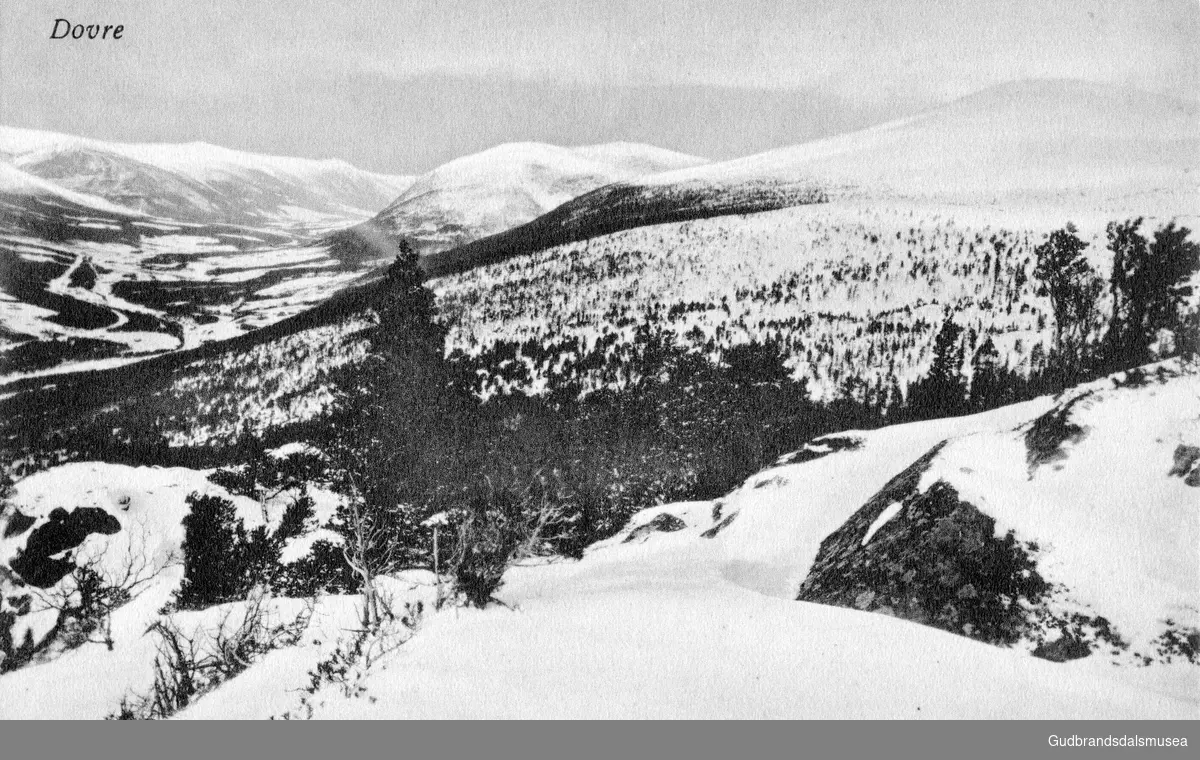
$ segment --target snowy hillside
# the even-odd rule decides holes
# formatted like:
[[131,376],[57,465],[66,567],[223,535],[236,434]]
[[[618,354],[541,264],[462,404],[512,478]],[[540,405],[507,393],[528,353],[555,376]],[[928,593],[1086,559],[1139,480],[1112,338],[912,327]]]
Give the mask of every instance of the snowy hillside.
[[767,593],[886,613],[981,639],[1020,647],[1050,659],[1092,658],[1127,665],[1199,662],[1200,525],[1194,469],[1200,430],[1200,376],[1169,364],[1088,383],[1062,394],[972,417],[828,436],[753,479],[722,502],[721,515],[730,522],[720,535],[728,550],[727,573]]
[[268,156],[231,150],[203,143],[173,144],[132,144],[114,143],[34,130],[0,127],[0,159],[23,171],[68,190],[91,195],[140,212],[184,222],[246,224],[311,222],[323,219],[359,220],[387,204],[409,184],[409,178],[368,173],[339,160],[314,160]]
[[642,226],[772,210],[837,200],[858,203],[868,210],[880,203],[934,207],[952,214],[966,206],[1000,214],[1016,212],[1037,217],[1105,214],[1111,217],[1141,214],[1195,219],[1200,203],[1200,141],[1194,127],[1200,112],[1194,103],[1107,86],[1055,80],[1016,82],[999,86],[921,114],[852,133],[732,160],[669,171],[607,185],[566,203],[526,225],[433,256],[426,265],[431,274],[442,275]]
[[725,162],[658,175],[646,182],[652,185],[702,184],[725,185],[806,177],[832,187],[851,187],[852,193],[875,197],[892,195],[960,203],[1028,206],[1049,204],[1095,210],[1125,210],[1128,203],[1158,206],[1171,213],[1194,213],[1200,198],[1200,140],[1195,127],[1200,115],[1198,104],[1111,86],[1067,80],[1031,80],[997,86],[924,113],[857,132]]
[[[781,340],[796,376],[808,378],[812,389],[827,399],[843,392],[846,379],[859,378],[871,386],[886,385],[893,374],[905,385],[927,371],[934,337],[948,309],[958,324],[995,343],[1009,367],[1028,369],[1031,355],[1049,346],[1051,309],[1032,276],[1033,250],[1048,232],[1067,221],[1056,211],[1000,211],[898,201],[865,202],[841,200],[764,212],[641,227],[560,246],[432,281],[449,327],[451,348],[482,356],[505,344],[518,346],[517,363],[495,389],[540,389],[571,374],[573,363],[606,338],[615,340],[611,363],[615,365],[641,323],[653,319],[675,334],[682,344],[710,353],[753,340]],[[1073,216],[1097,266],[1106,271],[1105,216],[1094,213]],[[586,389],[611,384],[609,365],[581,368],[579,380]]]
[[449,162],[416,179],[409,188],[371,221],[389,234],[408,237],[422,252],[440,251],[524,224],[564,203],[601,186],[659,172],[703,165],[707,160],[644,145],[628,143],[617,143],[568,149],[541,143],[513,143],[499,146]]
[[10,164],[0,162],[0,193],[15,200],[23,196],[37,196],[49,203],[58,202],[69,207],[74,206],[126,217],[135,217],[141,215],[137,211],[114,204],[100,197],[71,190],[27,173]]
[[[506,607],[428,609],[408,641],[398,638],[365,659],[346,658],[354,599],[335,595],[319,600],[307,634],[294,646],[273,650],[181,713],[186,718],[612,717],[801,718],[1195,718],[1199,713],[1196,600],[1200,594],[1200,514],[1195,510],[1200,456],[1200,376],[1172,361],[981,415],[830,435],[812,442],[718,501],[671,504],[641,511],[619,535],[591,547],[580,561],[533,562],[511,569],[499,594]],[[6,526],[3,558],[8,566],[37,530],[87,508],[100,510],[120,523],[112,538],[93,532],[86,545],[101,547],[152,521],[160,554],[176,546],[187,491],[223,492],[196,472],[81,463],[51,470],[19,483],[12,504],[26,518]],[[153,587],[113,616],[113,649],[92,642],[0,677],[0,715],[102,717],[152,680],[153,640],[143,633],[178,577],[165,572]],[[242,615],[238,604],[170,614],[176,627],[211,632]],[[386,586],[397,604],[431,600],[430,574],[407,573]],[[1017,570],[1012,582],[1040,581],[1041,597],[1005,597],[1006,589],[980,581],[1001,578],[996,568]],[[1017,637],[989,644],[977,641],[989,615],[1000,615]],[[277,520],[278,506],[261,513],[253,501],[231,497],[248,525]],[[1016,551],[1021,563],[988,567],[974,561],[995,547]],[[271,600],[276,620],[299,614],[299,600]],[[948,604],[962,616],[957,627],[947,625]],[[350,669],[332,680],[322,675],[343,664]],[[36,620],[20,614],[18,635]],[[822,604],[793,600],[819,592]]]

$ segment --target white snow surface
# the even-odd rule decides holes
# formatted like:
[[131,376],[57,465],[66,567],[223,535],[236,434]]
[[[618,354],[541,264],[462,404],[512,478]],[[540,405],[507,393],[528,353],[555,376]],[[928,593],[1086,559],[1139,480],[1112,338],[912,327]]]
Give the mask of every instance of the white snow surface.
[[[510,570],[498,595],[505,606],[429,612],[412,638],[365,673],[358,698],[328,686],[310,697],[314,718],[1199,718],[1200,684],[1194,665],[1115,666],[1098,655],[1062,664],[1036,659],[1019,647],[1003,649],[885,615],[792,601],[821,543],[887,482],[937,443],[950,438],[928,469],[925,484],[942,477],[1005,530],[1044,543],[1039,566],[1135,642],[1154,631],[1164,612],[1193,625],[1200,568],[1196,490],[1167,475],[1175,445],[1200,442],[1200,381],[1168,362],[1163,376],[1133,387],[1122,376],[979,415],[827,436],[806,449],[816,459],[786,457],[721,500],[660,505],[636,514],[622,533],[589,549],[582,560],[533,561]],[[122,694],[147,678],[152,647],[141,634],[155,605],[140,602],[118,611],[116,650],[90,645],[0,678],[0,716],[93,717],[111,712]],[[300,646],[272,653],[180,714],[184,718],[257,718],[304,713],[299,702],[310,671],[355,627],[353,598],[333,597],[320,601],[313,629]],[[115,504],[130,494],[130,515],[145,515],[168,535],[177,530],[183,496],[192,488],[215,488],[198,473],[84,463],[64,466],[20,482],[15,502],[28,512],[61,504]],[[1065,458],[1029,472],[1022,436],[1033,420],[1083,394],[1070,416],[1088,435],[1064,447]],[[431,574],[414,573],[388,582],[396,602],[430,601]],[[624,544],[629,533],[665,512],[683,520],[685,529]],[[735,512],[735,519],[712,539],[699,535]],[[198,625],[220,614],[216,609],[186,619]],[[238,506],[249,522],[257,506]],[[297,603],[279,599],[280,616]]]
[[132,217],[143,216],[140,212],[112,203],[99,197],[66,189],[22,171],[14,166],[0,160],[0,193],[10,193],[18,195],[28,195],[51,196],[82,206],[110,213]]
[[1196,129],[1200,108],[1195,102],[1172,99],[1126,88],[1068,80],[1026,80],[999,85],[924,113],[842,135],[705,166],[655,175],[647,184],[733,184],[766,180],[794,180],[806,177],[831,186],[853,186],[873,195],[888,192],[915,198],[935,198],[973,203],[1019,202],[1043,205],[1048,202],[1094,208],[1096,204],[1148,193],[1182,213],[1193,213],[1200,203],[1200,134]]
[[393,228],[428,239],[443,239],[446,246],[494,234],[525,223],[582,194],[614,182],[632,180],[660,172],[704,165],[708,160],[637,143],[614,143],[573,148],[530,142],[504,144],[448,162],[417,178],[402,195],[375,217]]
[[[688,528],[641,543],[622,544],[625,533],[590,550],[582,561],[531,565],[511,570],[500,595],[508,606],[485,610],[451,609],[430,615],[414,637],[363,680],[364,696],[350,699],[329,688],[313,697],[314,719],[710,718],[1030,718],[1197,717],[1197,697],[1143,679],[1125,683],[1112,672],[1086,663],[1056,664],[885,616],[770,597],[726,580],[720,571],[724,554],[720,542],[700,538],[711,504],[691,503],[655,508],[635,517],[635,526],[664,511],[685,519]],[[254,669],[226,687],[230,692],[199,701],[180,717],[196,719],[260,718],[279,714],[287,703],[280,692],[290,684],[301,685],[302,657],[284,664],[282,655],[270,668]]]
[[368,217],[411,184],[412,177],[365,172],[339,159],[318,160],[264,155],[225,148],[201,142],[181,144],[111,142],[39,130],[0,126],[0,161],[50,181],[53,186],[119,200],[173,218],[186,218],[198,214],[204,219],[219,220],[230,214],[264,218],[287,224],[335,221],[342,224]]
[[861,546],[866,546],[879,529],[897,515],[903,506],[901,502],[894,502],[886,507],[869,527],[861,542]]

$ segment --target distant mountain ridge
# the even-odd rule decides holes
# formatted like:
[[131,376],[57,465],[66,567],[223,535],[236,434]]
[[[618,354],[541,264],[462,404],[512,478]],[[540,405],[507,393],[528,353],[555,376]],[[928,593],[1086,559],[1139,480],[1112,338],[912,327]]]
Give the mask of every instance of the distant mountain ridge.
[[1195,214],[1200,207],[1200,105],[1130,89],[1066,80],[1030,80],[999,85],[926,112],[855,132],[741,158],[657,173],[608,185],[563,204],[533,222],[426,258],[426,270],[437,276],[639,226],[739,213],[753,213],[826,200],[899,198],[957,205],[1104,211],[1120,215],[1153,206],[1162,214]]
[[1069,80],[1026,80],[998,85],[925,112],[858,131],[697,168],[661,174],[649,181],[654,184],[673,185],[685,182],[703,182],[715,185],[770,179],[792,179],[802,174],[824,184],[852,185],[874,195],[890,193],[912,198],[932,198],[961,202],[1038,201],[1082,194],[1092,200],[1151,189],[1180,191],[1195,200],[1200,189],[1194,173],[1200,166],[1200,104],[1127,88]]
[[[377,174],[360,170],[341,160],[316,160],[269,156],[232,150],[199,142],[183,144],[128,144],[102,141],[36,130],[0,126],[0,159],[15,169],[69,191],[98,198],[135,212],[187,222],[253,224],[315,221],[325,216],[349,220],[365,218],[392,200],[411,181],[406,177]],[[25,194],[39,194],[47,188],[33,188],[26,182]]]
[[424,253],[439,252],[525,224],[571,200],[604,186],[660,172],[703,166],[708,160],[642,144],[619,143],[567,148],[542,143],[526,142],[504,144],[448,162],[417,178],[406,190],[368,223],[392,237],[405,237]]

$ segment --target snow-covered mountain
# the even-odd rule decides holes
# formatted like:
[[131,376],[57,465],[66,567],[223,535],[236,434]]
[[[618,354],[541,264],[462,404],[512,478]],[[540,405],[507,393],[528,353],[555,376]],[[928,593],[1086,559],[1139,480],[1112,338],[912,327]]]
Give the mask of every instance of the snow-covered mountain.
[[660,172],[704,165],[707,160],[650,146],[631,143],[615,143],[575,148],[566,148],[540,143],[505,144],[451,161],[418,178],[370,222],[390,235],[408,237],[423,253],[444,250],[527,223],[566,202],[602,186]]
[[371,174],[337,160],[324,161],[256,155],[199,143],[181,145],[112,143],[32,130],[0,126],[0,377],[106,366],[239,334],[294,314],[323,299],[372,268],[373,263],[339,257],[338,246],[319,238],[369,217],[407,187],[410,178]]
[[856,132],[736,159],[671,171],[606,186],[564,204],[531,223],[430,258],[430,272],[442,274],[630,228],[672,221],[763,211],[830,200],[853,200],[869,204],[883,201],[981,207],[1041,215],[1091,213],[1195,216],[1200,203],[1200,136],[1194,126],[1200,118],[1200,104],[1123,88],[1068,80],[1030,80],[1001,85],[917,115]]
[[[532,563],[510,569],[500,593],[504,607],[428,611],[410,640],[365,661],[346,657],[346,630],[355,628],[352,596],[324,596],[302,641],[265,657],[186,708],[182,718],[371,717],[1041,718],[1194,718],[1200,701],[1197,678],[1200,580],[1200,515],[1197,511],[1200,374],[1169,361],[975,416],[830,435],[813,441],[720,500],[663,505],[639,512],[619,534],[588,549],[579,562]],[[73,534],[77,557],[120,561],[131,549],[155,568],[179,546],[185,496],[192,491],[227,496],[248,526],[279,521],[286,497],[260,504],[229,493],[192,471],[76,462],[19,482],[0,542],[9,630],[16,640],[48,631],[50,617],[25,610],[11,571],[21,567],[53,591],[59,551]],[[122,698],[150,688],[155,647],[147,626],[165,617],[199,644],[241,619],[245,602],[175,613],[159,611],[179,581],[178,567],[168,567],[112,619],[112,647],[90,642],[0,676],[0,716],[98,717],[118,711]],[[384,583],[395,605],[432,600],[432,574],[408,571]],[[301,609],[299,600],[270,600],[271,621],[287,620]],[[322,662],[348,665],[341,681],[313,680]],[[332,495],[322,494],[317,511],[330,515]],[[312,543],[300,540],[288,561]]]
[[1153,192],[1159,201],[1169,201],[1185,212],[1194,210],[1200,197],[1200,135],[1195,128],[1200,116],[1200,104],[1120,87],[1069,80],[1027,80],[996,86],[923,113],[848,134],[711,165],[658,175],[646,181],[651,185],[705,184],[726,185],[806,177],[831,187],[843,187],[874,197],[890,195],[974,204],[1052,203],[1090,208]]
[[[222,671],[186,704],[181,717],[1196,717],[1200,639],[1200,373],[1174,359],[978,415],[825,434],[728,490],[819,431],[892,423],[905,389],[930,370],[935,337],[950,320],[962,328],[959,369],[974,388],[979,356],[1021,381],[1044,363],[1055,316],[1032,271],[1037,244],[1072,220],[1100,277],[1107,278],[1106,223],[1144,215],[1146,234],[1175,220],[1195,229],[1196,140],[1187,126],[1193,107],[1138,93],[1066,82],[1017,83],[875,129],[717,165],[641,146],[507,145],[448,164],[415,181],[388,210],[352,235],[329,226],[315,243],[276,226],[169,224],[86,186],[70,190],[1,162],[0,182],[37,201],[0,207],[1,337],[51,364],[67,339],[123,341],[87,349],[128,362],[137,352],[183,348],[127,367],[15,379],[0,391],[0,448],[18,482],[0,510],[0,637],[15,669],[0,676],[0,716],[103,717],[153,689],[157,632],[179,631]],[[505,432],[486,450],[543,460],[547,449],[619,416],[630,428],[571,462],[585,499],[614,497],[583,514],[604,524],[561,557],[523,560],[506,573],[496,606],[433,611],[433,574],[412,570],[380,581],[395,610],[424,602],[427,612],[413,635],[404,625],[364,644],[353,636],[355,599],[326,584],[303,637],[286,627],[306,613],[301,599],[266,598],[269,641],[233,667],[224,643],[262,598],[260,588],[203,610],[170,607],[182,574],[175,564],[191,492],[227,499],[246,530],[272,534],[280,566],[315,558],[315,536],[342,541],[320,468],[272,496],[241,481],[262,463],[243,459],[248,433],[287,450],[316,445],[313,421],[336,398],[338,373],[364,361],[384,281],[363,276],[401,236],[423,245],[452,366],[482,389],[478,418]],[[56,630],[52,608],[75,562],[121,576],[129,560],[153,576],[99,628]],[[62,159],[106,175],[174,187],[172,204],[208,203],[190,184],[216,182],[223,172],[146,151]],[[766,419],[750,401],[786,384],[797,416]],[[738,349],[759,346],[770,379],[733,379]],[[308,489],[317,508],[279,537],[286,509]],[[687,445],[669,449],[639,438],[668,420]],[[451,249],[440,248],[515,224],[515,228]],[[779,439],[742,435],[774,425]],[[617,406],[639,394],[655,406]],[[461,486],[461,467],[438,486]],[[236,468],[210,480],[210,465]]]
[[93,211],[120,217],[132,218],[142,216],[138,211],[112,203],[101,197],[72,190],[23,171],[12,165],[0,161],[0,198],[9,206],[15,208],[25,206],[30,198],[35,198],[47,205],[57,205],[69,210],[80,212]]
[[[370,216],[408,186],[411,178],[366,172],[339,160],[316,160],[269,156],[233,150],[198,142],[183,144],[128,144],[102,141],[36,130],[0,126],[0,161],[66,190],[102,198],[114,204],[150,215],[191,223],[282,224],[330,219],[357,220]],[[25,185],[25,194],[39,194],[47,188]]]

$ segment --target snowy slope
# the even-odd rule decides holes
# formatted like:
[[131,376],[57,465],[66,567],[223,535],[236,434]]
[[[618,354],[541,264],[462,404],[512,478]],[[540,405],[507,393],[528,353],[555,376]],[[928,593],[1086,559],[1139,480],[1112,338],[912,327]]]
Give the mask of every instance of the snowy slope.
[[[297,648],[273,652],[180,714],[186,718],[263,718],[287,714],[323,718],[831,718],[1194,718],[1200,715],[1200,683],[1193,663],[1146,649],[1168,615],[1182,633],[1196,625],[1196,600],[1200,594],[1196,459],[1175,452],[1200,443],[1200,377],[1169,362],[1142,375],[1124,373],[1067,392],[979,415],[827,436],[788,456],[721,500],[656,506],[637,514],[622,533],[589,549],[581,561],[533,562],[509,571],[499,596],[508,606],[429,612],[413,638],[357,675],[350,690],[331,684],[306,697],[309,675],[355,628],[353,599],[332,596],[320,602],[311,635]],[[1104,614],[1130,647],[1121,657],[1104,651],[1063,663],[1030,656],[1028,646],[993,646],[891,614],[792,600],[838,532],[851,528],[854,547],[892,546],[912,510],[888,507],[866,515],[861,507],[936,446],[916,480],[919,494],[946,483],[995,521],[997,537],[1010,529],[1037,543],[1037,572],[1069,592],[1069,607]],[[116,648],[89,645],[0,678],[0,711],[5,717],[106,715],[128,688],[144,687],[152,651],[139,630],[155,613],[140,601],[118,612]],[[150,518],[165,537],[176,535],[182,497],[190,488],[218,490],[195,472],[79,464],[59,468],[19,483],[15,504],[43,521],[50,507],[68,502],[105,507],[127,524]],[[1039,435],[1032,471],[1027,434],[1065,408],[1068,422],[1084,431],[1052,444]],[[430,579],[417,573],[389,583],[397,602],[430,600]],[[188,625],[213,625],[223,607],[184,616]],[[250,525],[257,505],[235,500]],[[87,674],[90,689],[73,688],[79,673]]]
[[883,203],[918,204],[948,212],[970,207],[1003,213],[1022,212],[1042,217],[1102,213],[1109,217],[1145,215],[1194,219],[1200,206],[1200,134],[1194,126],[1200,119],[1200,105],[1121,88],[1064,80],[1007,83],[921,114],[852,133],[741,158],[617,181],[567,202],[528,224],[431,256],[425,266],[436,276],[637,227],[686,220],[751,213],[836,200],[859,203],[866,210]]
[[[145,691],[154,678],[151,667],[156,653],[154,638],[145,634],[149,626],[162,617],[161,608],[170,601],[182,578],[182,519],[190,512],[185,500],[192,492],[229,499],[246,526],[277,525],[288,499],[276,497],[263,504],[243,496],[234,496],[207,480],[206,473],[182,468],[135,467],[93,462],[69,464],[21,481],[13,500],[20,522],[11,510],[0,517],[0,590],[11,606],[23,596],[34,595],[31,614],[19,614],[10,633],[18,643],[29,629],[38,640],[54,622],[53,611],[38,612],[37,589],[14,584],[8,569],[33,535],[58,517],[97,509],[117,520],[120,529],[110,535],[94,532],[68,553],[77,564],[92,556],[101,559],[100,570],[107,578],[118,579],[131,559],[148,581],[130,603],[118,609],[113,617],[112,636],[116,643],[111,652],[99,641],[71,649],[54,648],[34,663],[0,676],[0,718],[101,718],[114,712],[122,697],[136,691]],[[217,608],[179,616],[184,628],[214,625],[228,609]],[[317,522],[330,518],[336,502],[328,492],[314,490]],[[283,552],[293,560],[305,553],[314,536],[306,534],[292,540]],[[50,590],[64,586],[62,580]]]
[[541,143],[505,144],[451,161],[416,179],[404,193],[371,221],[389,233],[409,237],[425,251],[441,250],[521,225],[574,198],[607,184],[658,172],[706,164],[706,160],[645,145],[624,142],[569,149]]
[[[998,591],[1000,578],[973,578],[963,557],[987,547],[960,542],[973,526],[988,525],[993,533],[977,538],[1000,547],[1011,530],[1014,554],[1030,564],[1013,587],[1035,575],[1047,588],[1019,602],[1002,621],[1017,648],[1043,651],[1053,658],[1074,639],[1074,657],[1125,664],[1198,662],[1195,651],[1200,618],[1200,476],[1188,476],[1195,459],[1179,464],[1181,455],[1200,445],[1200,375],[1169,362],[1142,378],[1124,373],[1070,390],[1055,399],[1044,398],[981,415],[826,437],[782,466],[764,472],[725,499],[720,514],[733,521],[718,535],[727,552],[726,576],[766,593],[884,612],[988,640],[969,619],[968,610]],[[936,563],[940,588],[925,585],[925,575]]]
[[1030,80],[997,86],[930,111],[853,133],[711,165],[656,175],[648,185],[730,185],[807,177],[832,187],[848,187],[868,196],[895,194],[907,197],[974,203],[1054,203],[1094,208],[1096,202],[1115,203],[1151,194],[1182,212],[1194,212],[1200,193],[1196,172],[1200,165],[1200,105],[1111,86],[1067,80]]
[[34,130],[0,127],[0,158],[18,168],[66,189],[97,196],[143,212],[182,221],[235,223],[309,221],[330,216],[348,220],[365,218],[389,202],[410,183],[409,178],[364,172],[340,160],[315,160],[259,155],[201,143],[175,144],[132,144],[114,143]]
[[[939,479],[952,482],[997,520],[997,533],[1013,528],[1041,542],[1037,570],[1070,591],[1075,610],[1087,606],[1104,613],[1137,652],[1167,617],[1194,627],[1200,568],[1197,502],[1186,472],[1168,476],[1179,443],[1200,441],[1200,378],[1169,363],[1143,381],[1124,375],[986,414],[823,437],[758,475],[723,500],[665,505],[637,514],[623,533],[590,549],[582,561],[530,565],[510,570],[500,596],[509,607],[448,611],[431,617],[412,640],[365,678],[359,699],[326,688],[309,700],[316,718],[1093,718],[1194,718],[1200,715],[1200,686],[1194,662],[1155,655],[1149,662],[1101,653],[1064,663],[1029,656],[1029,646],[996,647],[886,614],[792,600],[827,538],[852,522],[861,506],[928,449],[948,440],[919,479],[926,491]],[[265,717],[288,706],[275,684],[303,684],[298,662],[279,662],[230,685],[227,699],[205,699],[183,714],[191,718]],[[1062,408],[1077,409],[1071,419],[1088,433],[1031,479],[1024,438],[1036,421]],[[889,541],[889,527],[909,519],[903,510],[886,508],[853,536],[860,547]]]
[[47,181],[23,171],[9,164],[0,162],[0,195],[17,197],[24,196],[38,196],[52,202],[57,201],[89,210],[100,211],[108,214],[129,217],[142,216],[139,212],[110,202],[101,197],[73,191]]
[[[364,679],[362,697],[349,699],[332,687],[313,696],[314,718],[557,719],[681,718],[712,719],[812,718],[1035,718],[1196,717],[1196,698],[1173,697],[1123,683],[1104,671],[1050,663],[887,617],[767,597],[728,582],[720,574],[721,546],[698,535],[708,523],[707,503],[660,507],[634,518],[640,523],[665,510],[682,518],[689,527],[671,534],[654,533],[644,542],[621,543],[625,536],[592,549],[581,562],[518,568],[510,572],[501,596],[513,609],[449,610],[430,616],[414,637]],[[246,674],[180,715],[190,719],[261,718],[297,710],[297,692],[288,701],[285,690],[303,687],[303,664],[282,658]]]

